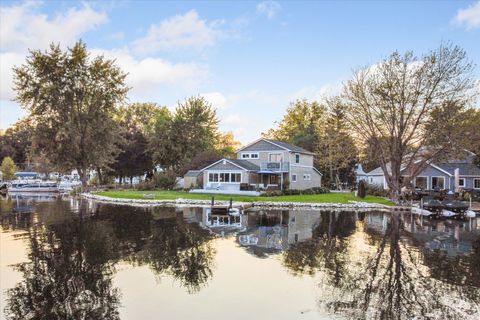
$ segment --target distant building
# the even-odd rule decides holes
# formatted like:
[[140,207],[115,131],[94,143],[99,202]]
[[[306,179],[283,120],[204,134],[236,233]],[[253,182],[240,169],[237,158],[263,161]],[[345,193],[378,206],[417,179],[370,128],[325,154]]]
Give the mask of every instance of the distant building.
[[361,164],[357,164],[355,170],[356,183],[358,184],[361,181],[367,181],[367,175],[363,169],[362,165]]
[[[429,163],[426,168],[412,179],[412,187],[424,190],[446,190],[457,191],[461,189],[480,189],[480,168],[474,162],[476,155],[467,151],[464,159],[454,159],[437,164]],[[380,186],[385,189],[388,189],[384,173],[381,167],[379,167],[365,174],[369,184]],[[408,167],[401,170],[402,175],[408,176]]]

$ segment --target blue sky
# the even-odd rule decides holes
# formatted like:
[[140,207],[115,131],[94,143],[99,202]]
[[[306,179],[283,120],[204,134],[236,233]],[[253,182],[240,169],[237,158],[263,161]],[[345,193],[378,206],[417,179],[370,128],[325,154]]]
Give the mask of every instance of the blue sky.
[[[13,101],[11,66],[24,62],[29,49],[45,49],[51,41],[67,46],[82,38],[92,52],[117,59],[117,63],[129,74],[127,81],[132,88],[129,94],[130,101],[151,101],[174,108],[176,102],[192,95],[203,94],[218,110],[221,131],[232,131],[243,144],[255,139],[282,117],[289,102],[299,98],[316,99],[340,91],[342,82],[348,79],[354,69],[375,63],[395,50],[404,51],[411,50],[419,55],[437,47],[443,41],[450,41],[463,47],[474,62],[480,65],[480,1],[297,1],[285,2],[267,1],[223,2],[219,1],[185,2],[145,1],[79,2],[68,1],[22,2],[1,1],[0,24],[0,128],[6,128],[26,113]],[[476,76],[480,80],[480,67],[476,66]]]

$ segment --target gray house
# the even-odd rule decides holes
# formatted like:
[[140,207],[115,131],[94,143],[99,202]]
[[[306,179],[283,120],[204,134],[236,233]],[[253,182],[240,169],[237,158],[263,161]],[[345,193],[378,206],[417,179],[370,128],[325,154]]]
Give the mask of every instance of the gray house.
[[322,175],[317,169],[313,167],[313,153],[297,146],[284,142],[262,138],[238,150],[236,155],[236,159],[222,159],[211,164],[200,171],[203,172],[203,190],[245,191],[260,189],[305,189],[321,186],[321,181]]
[[[467,155],[462,159],[456,159],[437,164],[431,163],[419,174],[412,179],[412,187],[427,190],[445,190],[458,191],[462,189],[480,189],[480,168],[474,162],[475,154],[467,151]],[[381,186],[385,189],[388,188],[383,170],[379,167],[367,173],[366,174],[366,179],[369,184]],[[401,173],[407,173],[407,169],[403,169]]]

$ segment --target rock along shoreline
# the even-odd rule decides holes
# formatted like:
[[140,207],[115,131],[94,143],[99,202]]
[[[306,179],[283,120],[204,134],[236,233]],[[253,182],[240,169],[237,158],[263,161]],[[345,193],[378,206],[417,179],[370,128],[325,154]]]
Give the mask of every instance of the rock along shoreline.
[[[390,211],[392,207],[383,204],[371,203],[352,201],[348,204],[332,203],[314,203],[292,202],[273,202],[269,201],[247,202],[243,202],[233,201],[233,207],[244,209],[250,208],[267,209],[276,209],[303,210],[307,209],[316,210],[333,210],[356,211],[360,210],[365,211]],[[141,207],[211,207],[211,200],[206,200],[186,199],[180,198],[173,200],[136,199],[131,199],[115,198],[97,195],[89,193],[82,193],[81,197],[99,202],[121,205],[127,205]],[[214,205],[229,205],[230,201],[220,201],[216,200]]]

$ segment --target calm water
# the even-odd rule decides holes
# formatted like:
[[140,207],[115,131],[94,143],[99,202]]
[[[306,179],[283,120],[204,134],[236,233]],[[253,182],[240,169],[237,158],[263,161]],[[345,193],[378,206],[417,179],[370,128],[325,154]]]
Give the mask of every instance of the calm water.
[[18,197],[0,201],[1,224],[0,241],[0,275],[2,319],[286,319],[388,319],[393,318],[478,319],[480,315],[480,218],[463,221],[429,221],[407,215],[393,215],[382,213],[360,213],[305,211],[252,211],[238,218],[225,219],[212,217],[203,208],[134,208],[52,197],[34,198]]

